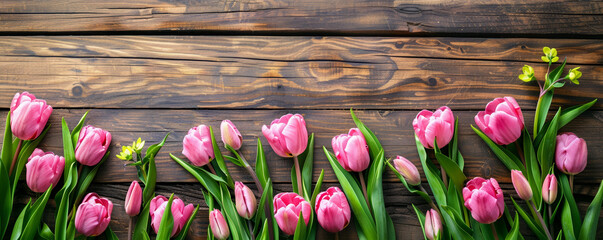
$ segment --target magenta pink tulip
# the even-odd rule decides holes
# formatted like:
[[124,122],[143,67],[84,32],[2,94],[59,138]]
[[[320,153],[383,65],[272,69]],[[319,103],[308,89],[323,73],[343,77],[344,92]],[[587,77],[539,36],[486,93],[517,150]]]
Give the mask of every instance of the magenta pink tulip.
[[102,159],[108,149],[112,139],[111,135],[108,131],[88,125],[82,128],[80,132],[78,141],[75,150],[75,157],[77,161],[84,165],[89,166],[93,166],[99,163]]
[[467,182],[467,186],[463,188],[463,197],[465,202],[464,205],[468,208],[471,213],[473,218],[477,221],[484,224],[489,224],[494,222],[501,217],[504,212],[504,201],[503,192],[494,178],[491,178],[487,180],[480,177],[477,177]]
[[27,92],[20,93],[22,94],[16,93],[11,103],[10,110],[11,119],[10,124],[12,133],[18,138],[22,140],[32,140],[37,138],[42,132],[53,110],[53,108],[41,99],[37,99],[34,95]]
[[528,181],[524,176],[522,172],[518,170],[512,170],[511,173],[512,182],[515,189],[520,198],[527,201],[531,199],[533,195],[533,193],[530,185]]
[[415,186],[419,185],[421,182],[421,178],[419,173],[418,170],[414,164],[405,158],[401,156],[397,156],[393,161],[396,169],[404,178],[408,184]]
[[262,132],[275,153],[282,157],[293,157],[299,155],[305,151],[308,143],[308,134],[306,128],[306,124],[302,115],[298,114],[286,114],[279,119],[275,119],[268,128],[265,124],[262,128]]
[[251,219],[254,215],[257,208],[257,202],[256,198],[251,189],[241,182],[236,181],[235,184],[235,197],[236,207],[238,214],[242,217],[246,219]]
[[573,133],[563,133],[557,136],[556,153],[556,164],[558,169],[563,172],[570,175],[575,175],[581,172],[585,169],[587,162],[587,145],[584,139],[578,137]]
[[75,226],[78,232],[86,236],[97,236],[103,233],[109,224],[113,206],[112,202],[108,199],[99,197],[96,193],[89,193],[84,198],[77,210],[75,218]]
[[519,105],[513,97],[505,97],[503,98],[497,98],[487,104],[485,111],[480,111],[474,118],[476,124],[491,140],[500,145],[507,145],[514,142],[519,138],[524,127],[524,120],[522,112]]
[[52,152],[44,152],[40,149],[36,148],[30,156],[26,165],[26,180],[27,184],[32,191],[40,193],[44,192],[52,185],[54,189],[61,177],[64,169],[65,161],[64,157],[56,155]]
[[212,210],[209,215],[209,220],[211,228],[211,230],[215,238],[221,240],[226,239],[229,237],[230,233],[228,225],[222,214],[220,210],[216,209]]
[[431,240],[438,239],[439,239],[439,235],[441,234],[443,227],[442,225],[440,216],[436,210],[432,209],[431,209],[426,212],[425,219],[425,227],[424,229],[426,237]]
[[291,192],[285,193],[280,193],[275,196],[273,201],[275,218],[279,227],[282,231],[288,235],[293,235],[295,231],[299,218],[300,213],[304,214],[303,215],[304,221],[306,225],[308,224],[312,210],[310,204],[302,197],[295,193]]
[[422,145],[427,148],[434,148],[434,139],[437,139],[437,144],[439,148],[442,148],[450,142],[454,134],[455,120],[452,110],[446,106],[442,106],[434,112],[426,110],[420,111],[413,121],[413,127],[416,135],[419,139]]
[[182,153],[191,161],[193,165],[201,167],[207,164],[215,157],[212,143],[210,130],[208,126],[204,125],[199,125],[199,126],[191,128],[188,133],[183,140],[183,149]]
[[[171,236],[178,234],[184,227],[192,214],[195,208],[192,204],[185,205],[181,199],[174,197],[171,207],[171,211],[173,218],[173,226]],[[151,219],[151,225],[156,234],[160,227],[161,220],[167,206],[168,200],[167,198],[161,195],[157,195],[156,197],[151,200],[150,207],[149,211]]]
[[315,210],[318,221],[322,228],[329,232],[334,233],[341,231],[350,224],[351,214],[351,210],[345,194],[337,187],[330,187],[325,191],[318,194],[316,199]]
[[542,195],[543,199],[546,203],[551,204],[556,200],[558,191],[558,186],[556,177],[552,174],[548,174],[545,178],[543,183],[542,190]]
[[360,130],[357,128],[350,129],[348,134],[343,134],[336,136],[332,139],[332,146],[336,157],[338,161],[345,170],[348,171],[360,172],[364,170],[369,166],[370,160],[368,146],[364,137]]
[[221,131],[221,138],[224,144],[229,146],[236,150],[240,149],[242,145],[242,136],[241,134],[235,125],[229,120],[223,120],[220,127]]
[[141,206],[143,194],[142,190],[138,182],[136,181],[132,181],[132,182],[127,193],[125,201],[124,206],[126,213],[130,216],[135,216],[139,214]]

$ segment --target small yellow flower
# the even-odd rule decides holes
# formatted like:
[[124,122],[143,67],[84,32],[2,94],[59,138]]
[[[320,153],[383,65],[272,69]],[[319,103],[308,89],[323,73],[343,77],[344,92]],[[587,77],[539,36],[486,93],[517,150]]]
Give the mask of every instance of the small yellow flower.
[[553,63],[558,61],[559,59],[559,57],[557,57],[557,50],[554,48],[544,47],[543,50],[543,54],[544,52],[545,56],[541,56],[541,58],[544,62],[548,62]]
[[117,155],[115,156],[118,158],[125,161],[129,161],[132,160],[132,156],[133,150],[131,146],[122,146],[122,151]]
[[578,78],[579,79],[582,75],[582,73],[577,70],[581,68],[580,67],[576,67],[576,68],[571,69],[568,75],[569,76],[569,80],[573,82],[575,84],[579,84]]
[[142,141],[140,137],[135,141],[134,141],[131,147],[133,151],[138,152],[136,153],[140,153],[145,144],[145,141]]
[[527,65],[524,65],[524,66],[522,69],[523,74],[521,74],[519,75],[519,79],[525,82],[529,82],[533,80],[534,78],[534,70],[531,66]]

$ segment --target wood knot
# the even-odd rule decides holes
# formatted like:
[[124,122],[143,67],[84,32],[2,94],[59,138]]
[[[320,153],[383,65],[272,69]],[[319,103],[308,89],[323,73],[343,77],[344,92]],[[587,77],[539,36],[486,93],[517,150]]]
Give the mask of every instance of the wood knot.
[[83,90],[81,86],[76,86],[72,88],[72,95],[78,97],[82,96]]

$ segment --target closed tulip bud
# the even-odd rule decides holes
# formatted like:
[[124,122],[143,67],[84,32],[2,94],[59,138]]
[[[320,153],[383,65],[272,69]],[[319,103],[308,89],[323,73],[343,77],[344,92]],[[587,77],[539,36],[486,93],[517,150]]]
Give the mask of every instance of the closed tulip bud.
[[44,129],[50,115],[51,115],[53,108],[41,99],[37,99],[34,95],[27,92],[20,93],[22,94],[16,93],[11,103],[10,110],[10,124],[13,135],[22,140],[32,140],[37,138],[41,134]]
[[87,194],[77,210],[75,218],[75,226],[78,232],[86,236],[97,236],[103,233],[109,224],[113,206],[112,202],[108,199],[99,197],[95,192]]
[[571,175],[575,175],[581,172],[585,169],[587,162],[587,145],[584,139],[578,137],[573,133],[563,133],[557,136],[556,151],[555,158],[556,156],[556,165],[559,170],[567,174]]
[[[178,234],[184,227],[192,214],[194,210],[194,206],[191,204],[185,205],[181,199],[174,197],[172,201],[171,211],[173,218],[173,226],[171,236]],[[158,233],[163,215],[167,206],[168,200],[167,198],[161,195],[159,195],[152,199],[150,205],[149,212],[151,219],[151,225],[156,234]]]
[[211,228],[211,230],[215,238],[221,240],[226,239],[229,237],[230,233],[228,225],[222,214],[220,210],[216,209],[212,210],[209,215],[209,220]]
[[511,97],[505,97],[503,98],[497,98],[487,104],[485,111],[480,111],[474,118],[476,124],[491,140],[500,145],[507,145],[514,142],[519,138],[524,127],[524,120],[521,109],[515,99]]
[[298,221],[299,221],[300,213],[303,215],[303,218],[306,225],[308,224],[312,210],[310,204],[302,197],[297,194],[292,192],[286,193],[280,193],[275,196],[273,202],[275,218],[279,227],[282,231],[288,235],[293,235],[295,232]]
[[126,213],[130,216],[135,216],[139,214],[141,206],[142,200],[142,190],[138,182],[134,180],[131,184],[127,193],[125,201],[124,206]]
[[424,229],[426,237],[431,240],[438,239],[439,239],[443,228],[442,226],[441,219],[437,211],[433,209],[431,209],[426,212],[425,219],[425,229]]
[[533,194],[532,190],[528,181],[524,176],[522,172],[518,170],[512,170],[511,173],[512,182],[515,189],[520,198],[526,201],[531,199],[533,195]]
[[308,143],[308,134],[306,128],[306,124],[302,115],[298,114],[287,114],[278,119],[273,120],[269,127],[265,125],[262,128],[262,132],[270,145],[276,154],[282,157],[293,157],[299,155],[305,151]]
[[223,120],[220,127],[221,131],[221,137],[224,144],[229,146],[236,150],[240,149],[242,145],[242,136],[241,134],[235,125],[229,120]]
[[405,158],[401,156],[397,156],[393,161],[396,169],[404,178],[408,184],[415,186],[419,185],[421,182],[421,178],[419,173],[418,170],[414,164]]
[[332,146],[336,157],[341,166],[347,171],[360,172],[364,170],[369,166],[370,160],[368,146],[364,137],[360,130],[357,128],[350,129],[348,134],[343,134],[336,136],[332,139]]
[[325,191],[318,194],[316,199],[315,210],[318,221],[322,228],[329,232],[334,233],[341,231],[350,224],[351,214],[351,210],[345,194],[337,187],[330,187]]
[[413,127],[416,135],[419,139],[422,145],[427,148],[434,148],[434,140],[437,139],[437,144],[439,148],[442,148],[450,142],[454,134],[455,120],[453,113],[446,105],[433,112],[426,110],[420,111],[413,121]]
[[191,161],[193,165],[201,167],[207,164],[214,158],[214,154],[210,130],[208,126],[204,125],[199,125],[199,126],[191,128],[186,135],[183,140],[183,149],[182,153]]
[[543,199],[546,203],[551,204],[556,200],[558,191],[558,186],[556,177],[552,174],[549,174],[545,177],[544,182],[542,188],[542,195]]
[[84,165],[89,166],[94,166],[100,162],[107,151],[111,142],[111,135],[108,131],[88,125],[82,128],[80,132],[78,141],[75,150],[75,157],[77,161]]
[[251,219],[254,215],[257,208],[257,203],[256,198],[251,189],[242,183],[237,181],[235,184],[235,195],[236,207],[238,214],[242,217],[246,219]]
[[64,169],[65,161],[64,157],[56,155],[51,152],[44,152],[40,149],[36,148],[30,156],[26,165],[26,181],[28,186],[32,191],[40,193],[44,192],[51,186],[56,186],[62,175]]
[[480,177],[476,177],[468,182],[463,189],[463,197],[465,202],[464,204],[471,213],[473,218],[477,221],[484,224],[489,224],[494,222],[502,216],[504,212],[504,199],[502,190],[495,179],[491,178],[487,180]]

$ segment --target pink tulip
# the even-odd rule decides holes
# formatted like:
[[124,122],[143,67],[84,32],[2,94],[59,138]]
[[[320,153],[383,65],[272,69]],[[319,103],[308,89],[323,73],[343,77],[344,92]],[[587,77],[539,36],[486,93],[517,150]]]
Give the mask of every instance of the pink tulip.
[[20,93],[22,94],[16,93],[11,103],[10,109],[11,119],[10,123],[12,132],[15,136],[22,140],[32,140],[37,138],[41,134],[44,129],[50,115],[51,115],[53,108],[41,99],[37,99],[34,95],[27,92]]
[[53,188],[56,186],[62,175],[64,169],[65,161],[64,157],[56,155],[52,152],[44,152],[40,149],[36,148],[30,156],[26,165],[26,180],[27,184],[32,191],[40,193],[45,192],[52,184]]
[[519,138],[524,127],[524,119],[519,105],[513,97],[505,97],[503,98],[497,98],[487,104],[485,111],[481,111],[476,115],[474,119],[477,125],[491,140],[500,145],[507,145],[514,142]]
[[336,157],[338,161],[345,170],[348,171],[360,172],[364,170],[369,166],[370,160],[369,152],[367,144],[365,139],[361,131],[357,128],[351,128],[348,134],[343,134],[336,136],[332,139],[332,146]]
[[524,176],[522,172],[518,170],[512,170],[511,173],[512,182],[515,189],[520,198],[527,201],[531,199],[533,195],[533,193],[530,185],[528,181]]
[[275,153],[282,157],[293,157],[299,155],[305,151],[308,143],[308,134],[306,128],[306,124],[302,115],[298,114],[288,114],[283,116],[279,119],[274,119],[268,128],[265,124],[262,128],[262,132],[268,141]]
[[78,208],[75,217],[75,226],[78,232],[86,236],[97,236],[103,233],[109,224],[113,206],[112,202],[108,199],[99,197],[96,193],[88,193]]
[[75,157],[77,161],[84,165],[90,166],[94,166],[100,162],[107,151],[111,142],[112,137],[108,131],[88,125],[82,128],[80,132],[79,137],[75,151]]
[[138,182],[136,181],[132,181],[132,182],[127,193],[125,201],[124,206],[126,213],[130,216],[135,216],[139,214],[141,206],[143,194],[142,190]]
[[215,238],[221,240],[226,239],[229,237],[230,233],[228,225],[222,214],[220,210],[216,209],[212,210],[209,215],[209,220],[211,228],[211,230]]
[[454,134],[455,120],[452,110],[446,106],[442,106],[434,112],[426,110],[420,111],[413,121],[413,127],[416,135],[419,139],[422,145],[427,148],[434,148],[434,139],[437,139],[437,144],[439,148],[442,148],[450,142]]
[[575,175],[581,172],[585,169],[587,162],[587,145],[584,139],[578,137],[573,133],[563,133],[557,136],[556,153],[556,164],[558,169],[563,172],[570,175]]
[[330,187],[325,191],[318,194],[316,200],[315,209],[318,221],[320,224],[326,231],[334,233],[341,231],[350,223],[351,215],[351,210],[345,194],[337,187]]
[[214,157],[214,152],[212,143],[210,130],[208,126],[204,125],[200,125],[189,129],[188,134],[184,137],[183,142],[183,149],[182,153],[191,161],[193,165],[201,167],[209,163]]
[[421,182],[421,178],[419,173],[418,170],[414,164],[405,158],[401,156],[397,156],[393,161],[396,169],[404,178],[408,184],[415,186],[419,185]]
[[[173,218],[173,226],[171,236],[178,234],[184,227],[192,214],[194,210],[194,206],[191,204],[185,205],[181,199],[174,197],[171,207],[171,211]],[[156,234],[159,232],[161,220],[165,211],[168,202],[167,198],[161,195],[157,195],[156,197],[151,200],[149,213],[151,218],[151,225]]]
[[308,224],[312,210],[310,204],[302,197],[297,194],[292,192],[286,193],[280,193],[275,196],[273,201],[275,218],[279,227],[282,231],[288,235],[293,235],[295,231],[299,219],[300,211],[303,215],[304,221],[306,225]]
[[480,177],[477,177],[467,182],[467,186],[463,188],[463,197],[465,202],[464,204],[471,212],[474,219],[479,222],[485,224],[489,224],[494,222],[504,214],[504,201],[503,192],[494,178],[491,178],[487,180]]
[[242,217],[246,219],[251,219],[255,213],[257,206],[257,201],[255,196],[251,189],[241,182],[236,181],[235,184],[235,197],[236,207],[238,214]]
[[443,229],[440,216],[436,210],[432,209],[428,210],[425,216],[425,229],[424,229],[426,237],[431,240],[438,239],[439,239],[438,236],[441,235],[442,229]]
[[236,150],[240,149],[240,148],[242,144],[242,136],[241,134],[235,125],[229,120],[223,120],[220,127],[221,129],[221,138],[225,145],[227,145],[231,147]]
[[552,204],[556,199],[558,191],[558,186],[556,177],[552,174],[548,174],[545,178],[543,183],[542,190],[542,196],[544,201],[549,204]]

